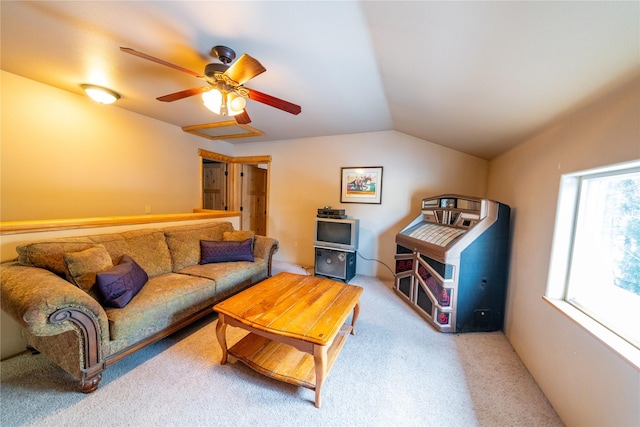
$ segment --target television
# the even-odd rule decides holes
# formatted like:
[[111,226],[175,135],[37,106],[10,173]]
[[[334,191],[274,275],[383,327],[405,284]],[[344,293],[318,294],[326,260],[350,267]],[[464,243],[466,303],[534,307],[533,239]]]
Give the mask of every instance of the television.
[[350,252],[354,252],[358,249],[359,227],[359,220],[347,218],[346,219],[316,218],[315,221],[314,246],[330,249],[336,249]]

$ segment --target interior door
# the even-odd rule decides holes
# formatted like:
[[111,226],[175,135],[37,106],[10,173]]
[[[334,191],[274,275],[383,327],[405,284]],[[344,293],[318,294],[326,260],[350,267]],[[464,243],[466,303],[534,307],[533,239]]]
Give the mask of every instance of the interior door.
[[226,210],[226,170],[227,166],[226,163],[214,162],[203,162],[202,174],[203,200],[203,209]]
[[202,166],[200,184],[202,190],[201,197],[201,209],[225,210],[235,212],[240,212],[239,225],[240,229],[254,231],[259,234],[267,235],[268,215],[267,209],[269,193],[268,191],[271,156],[259,156],[233,157],[205,150],[199,148],[198,153]]
[[251,230],[260,235],[266,235],[267,193],[267,170],[255,165],[244,164],[242,167],[242,206],[241,210],[242,226],[242,230]]

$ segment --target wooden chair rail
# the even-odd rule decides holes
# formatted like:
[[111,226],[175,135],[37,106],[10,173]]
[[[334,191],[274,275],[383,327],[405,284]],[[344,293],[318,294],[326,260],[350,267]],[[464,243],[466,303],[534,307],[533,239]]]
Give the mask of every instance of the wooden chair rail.
[[17,221],[0,222],[0,235],[48,231],[64,230],[88,228],[127,225],[193,220],[208,219],[231,217],[240,217],[240,212],[231,211],[209,210],[203,210],[199,209],[193,213],[171,214],[102,217],[88,218]]

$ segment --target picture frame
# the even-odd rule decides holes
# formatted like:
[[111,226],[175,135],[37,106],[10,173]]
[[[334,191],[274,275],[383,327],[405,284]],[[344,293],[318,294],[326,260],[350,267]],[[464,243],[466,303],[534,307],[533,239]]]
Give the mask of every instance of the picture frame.
[[377,166],[373,167],[341,167],[341,194],[340,199],[341,203],[381,204],[382,180],[383,166]]

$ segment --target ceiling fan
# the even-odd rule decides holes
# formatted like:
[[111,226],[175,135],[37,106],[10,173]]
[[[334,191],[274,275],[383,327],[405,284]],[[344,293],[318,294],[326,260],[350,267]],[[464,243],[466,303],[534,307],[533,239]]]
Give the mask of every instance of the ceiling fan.
[[204,75],[196,72],[154,57],[127,47],[119,47],[124,52],[187,73],[208,83],[208,86],[189,89],[158,97],[157,100],[165,102],[171,102],[195,95],[202,94],[204,104],[209,109],[218,114],[225,116],[234,116],[238,124],[246,124],[251,122],[245,108],[247,98],[296,115],[302,111],[300,106],[258,91],[245,87],[244,83],[267,70],[255,59],[244,53],[235,63],[229,65],[236,57],[235,51],[225,46],[214,46],[211,50],[210,55],[220,60],[220,63],[211,63],[205,66]]

